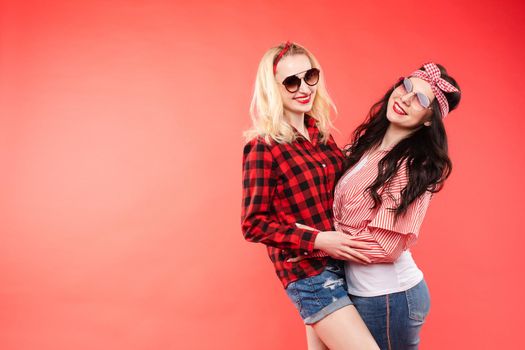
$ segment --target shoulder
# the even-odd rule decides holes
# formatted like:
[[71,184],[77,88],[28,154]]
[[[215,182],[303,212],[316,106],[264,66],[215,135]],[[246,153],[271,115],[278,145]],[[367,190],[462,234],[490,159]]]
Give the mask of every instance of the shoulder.
[[333,145],[337,147],[337,144],[334,138],[332,133],[330,133],[328,138],[327,140],[327,144],[329,145]]
[[249,140],[244,144],[244,153],[246,153],[252,151],[261,151],[270,150],[273,142],[265,140],[265,138],[261,136],[256,136]]
[[339,147],[332,134],[329,134],[329,137],[324,142],[320,140],[320,146],[322,150],[327,151],[331,153],[335,153],[336,156],[340,158],[344,158],[345,154],[345,151]]
[[245,162],[250,161],[259,161],[275,163],[276,149],[279,144],[272,140],[265,140],[265,138],[261,136],[257,136],[250,140],[245,143],[243,150],[243,158]]

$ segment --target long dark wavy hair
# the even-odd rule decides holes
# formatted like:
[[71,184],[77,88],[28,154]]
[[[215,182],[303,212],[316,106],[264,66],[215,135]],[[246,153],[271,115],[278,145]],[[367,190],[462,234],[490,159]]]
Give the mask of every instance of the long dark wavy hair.
[[[401,193],[401,199],[397,208],[389,208],[395,211],[395,219],[406,213],[409,205],[426,191],[435,193],[441,190],[452,169],[452,164],[448,154],[448,148],[447,137],[437,99],[431,103],[431,126],[423,126],[399,142],[379,161],[377,178],[367,189],[374,201],[374,209],[382,203],[381,196],[378,191],[392,179],[401,165],[405,160],[408,173],[408,183]],[[356,164],[367,151],[380,145],[390,123],[386,116],[388,103],[391,93],[402,83],[401,81],[386,92],[382,99],[373,105],[366,120],[354,132],[352,142],[344,148],[345,162],[345,171]],[[451,112],[460,104],[461,92],[449,93],[444,92]],[[449,76],[445,68],[438,64],[442,78],[460,90],[456,80]],[[419,70],[425,70],[422,66]]]

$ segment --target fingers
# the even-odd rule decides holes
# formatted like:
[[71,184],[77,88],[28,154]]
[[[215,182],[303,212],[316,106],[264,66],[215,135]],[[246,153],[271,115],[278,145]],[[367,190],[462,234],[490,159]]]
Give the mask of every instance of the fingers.
[[358,248],[368,250],[372,248],[366,243],[364,242],[357,241],[349,237],[347,237],[343,242],[344,245],[348,247],[354,248]]
[[298,256],[298,257],[291,258],[286,261],[288,262],[296,262],[300,261],[304,259],[302,256]]
[[334,231],[338,233],[340,237],[342,237],[345,242],[347,242],[347,245],[365,249],[370,249],[370,246],[367,244],[375,242],[375,240],[371,238],[365,238],[358,236],[353,236],[349,234],[339,231]]
[[343,244],[349,247],[358,248],[368,250],[372,249],[369,243],[374,242],[376,241],[371,240],[362,240],[360,237],[359,240],[352,236],[347,234],[342,233],[343,240]]
[[342,260],[349,261],[350,261],[361,264],[366,264],[368,263],[364,261],[357,258],[350,254],[345,252],[342,252],[338,255],[340,256],[335,258]]
[[[356,261],[362,264],[366,264],[371,263],[371,260],[363,254],[351,248],[346,248],[344,251],[345,253],[353,258],[359,260],[357,261]],[[355,261],[355,260],[352,259],[352,261]]]
[[352,255],[357,258],[361,260],[363,262],[367,263],[371,263],[371,260],[363,254],[357,251],[352,249]]
[[295,223],[295,225],[299,228],[305,229],[308,230],[317,231],[316,229],[306,225],[298,223]]

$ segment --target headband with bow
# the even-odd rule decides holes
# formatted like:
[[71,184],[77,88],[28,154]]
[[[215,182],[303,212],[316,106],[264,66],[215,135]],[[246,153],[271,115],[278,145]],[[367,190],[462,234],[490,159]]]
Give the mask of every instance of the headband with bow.
[[431,62],[424,65],[425,71],[421,70],[418,70],[412,73],[411,76],[419,78],[429,83],[433,92],[435,96],[438,101],[441,113],[443,118],[447,115],[449,111],[449,107],[448,102],[443,92],[458,92],[460,91],[451,84],[445,80],[441,78],[441,73],[439,68],[436,64]]

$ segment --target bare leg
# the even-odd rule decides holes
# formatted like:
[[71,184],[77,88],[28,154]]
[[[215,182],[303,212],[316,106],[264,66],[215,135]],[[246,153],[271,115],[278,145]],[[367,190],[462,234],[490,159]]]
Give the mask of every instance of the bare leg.
[[366,350],[371,349],[380,350],[368,329],[353,305],[349,305],[334,312],[312,326],[318,336],[327,347],[332,350],[352,350],[350,349]]
[[310,350],[329,350],[320,339],[315,332],[315,331],[312,326],[306,324],[307,349]]

